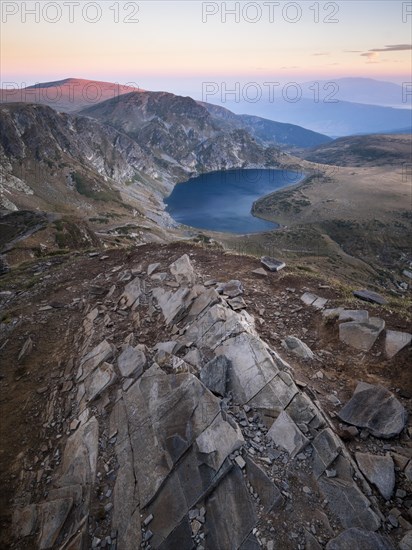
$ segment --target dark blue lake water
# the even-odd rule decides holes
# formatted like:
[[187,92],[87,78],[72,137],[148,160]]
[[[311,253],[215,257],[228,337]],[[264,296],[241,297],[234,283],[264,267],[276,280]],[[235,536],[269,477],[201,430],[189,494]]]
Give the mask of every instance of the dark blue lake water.
[[247,170],[235,170],[215,172],[193,178],[184,183],[176,185],[171,195],[165,200],[167,211],[177,222],[197,228],[222,232],[228,232],[240,234],[274,230],[278,224],[256,218],[251,213],[252,204],[258,199],[277,190],[297,183],[303,179],[302,174],[285,170],[257,169]]

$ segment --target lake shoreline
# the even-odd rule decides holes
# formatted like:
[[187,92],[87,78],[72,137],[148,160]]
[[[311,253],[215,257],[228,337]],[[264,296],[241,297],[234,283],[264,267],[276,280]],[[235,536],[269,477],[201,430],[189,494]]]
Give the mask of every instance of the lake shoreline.
[[166,212],[176,223],[198,231],[238,235],[244,235],[269,232],[279,229],[281,224],[272,219],[267,219],[255,212],[255,205],[261,200],[286,189],[296,188],[306,180],[307,175],[288,168],[246,168],[211,172],[188,180],[176,185],[169,197],[164,200]]

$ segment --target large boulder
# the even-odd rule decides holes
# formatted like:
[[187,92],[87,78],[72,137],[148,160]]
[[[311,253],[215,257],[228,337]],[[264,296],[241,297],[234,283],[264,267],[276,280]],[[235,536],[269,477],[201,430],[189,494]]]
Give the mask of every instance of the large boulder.
[[170,271],[171,273],[179,284],[194,284],[196,280],[196,274],[194,270],[190,260],[186,253],[170,265]]
[[314,359],[314,354],[311,350],[306,344],[296,337],[292,336],[287,336],[281,345],[287,350],[300,357],[304,359]]
[[375,292],[366,290],[358,290],[353,292],[353,295],[358,298],[364,301],[381,305],[386,305],[387,301],[384,297]]
[[385,322],[379,318],[371,317],[368,322],[362,323],[353,321],[342,323],[339,327],[339,334],[340,340],[349,346],[362,351],[367,352],[370,350],[385,327]]
[[396,436],[404,429],[407,419],[407,412],[393,394],[383,387],[360,382],[357,387],[352,397],[338,414],[339,418],[347,423],[358,427],[367,429],[370,433],[376,437],[389,438]]
[[386,330],[385,349],[386,357],[390,358],[394,357],[396,354],[410,344],[412,339],[412,334],[398,331]]

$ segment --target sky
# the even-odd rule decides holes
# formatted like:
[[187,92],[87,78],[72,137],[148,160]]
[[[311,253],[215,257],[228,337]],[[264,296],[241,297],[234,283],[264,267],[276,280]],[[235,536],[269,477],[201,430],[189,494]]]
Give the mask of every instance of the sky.
[[22,85],[74,77],[132,84],[144,89],[169,91],[195,96],[205,81],[274,81],[287,82],[362,76],[400,83],[411,81],[412,61],[410,45],[412,41],[412,2],[367,0],[276,2],[265,1],[211,2],[192,0],[106,1],[90,2],[86,0],[32,1],[1,0],[1,85],[12,82]]

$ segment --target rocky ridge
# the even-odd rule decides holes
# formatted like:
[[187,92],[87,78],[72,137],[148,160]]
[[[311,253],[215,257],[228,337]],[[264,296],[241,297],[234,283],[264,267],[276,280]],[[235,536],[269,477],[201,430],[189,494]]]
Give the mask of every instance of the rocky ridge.
[[[341,549],[350,540],[352,545],[367,543],[383,549],[394,547],[386,536],[400,522],[406,491],[396,489],[397,504],[388,515],[382,498],[389,500],[395,490],[394,464],[390,460],[370,452],[353,456],[344,442],[356,428],[347,426],[340,436],[314,394],[294,378],[293,368],[259,337],[254,318],[243,309],[239,312],[229,304],[244,293],[239,280],[219,285],[198,275],[187,254],[168,264],[137,265],[126,270],[119,266],[98,275],[90,302],[78,303],[83,312],[83,324],[74,339],[73,354],[62,367],[62,389],[51,393],[42,419],[45,435],[58,431],[54,441],[35,451],[42,457],[23,479],[15,504],[14,521],[16,548],[160,548],[235,549],[316,548]],[[389,391],[368,385],[368,404],[373,414],[383,390],[388,406],[378,420],[382,426],[391,425],[392,432],[375,436],[394,437],[405,428],[407,417],[402,405]],[[160,320],[155,346],[146,346],[142,328],[151,318]],[[359,425],[365,434],[374,429],[348,417],[351,401],[338,414],[350,424]],[[402,469],[407,480],[411,481],[411,462],[406,460]],[[33,344],[27,339],[20,353],[29,354]],[[402,519],[405,530],[411,529],[406,520]],[[352,399],[363,393],[357,390]]]

